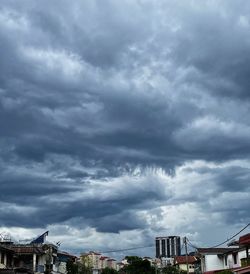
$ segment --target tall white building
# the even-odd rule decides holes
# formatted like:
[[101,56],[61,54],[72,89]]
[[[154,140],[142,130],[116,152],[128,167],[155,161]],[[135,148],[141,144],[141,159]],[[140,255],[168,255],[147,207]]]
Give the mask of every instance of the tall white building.
[[179,236],[167,236],[165,237],[156,237],[155,241],[156,253],[156,258],[172,258],[175,256],[180,256],[181,254],[181,240]]

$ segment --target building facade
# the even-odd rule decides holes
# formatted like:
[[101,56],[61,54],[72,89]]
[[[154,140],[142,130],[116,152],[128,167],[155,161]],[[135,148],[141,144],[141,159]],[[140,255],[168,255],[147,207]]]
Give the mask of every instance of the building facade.
[[166,237],[156,237],[155,242],[156,254],[156,258],[172,258],[176,256],[180,256],[181,254],[181,240],[179,236],[168,236]]

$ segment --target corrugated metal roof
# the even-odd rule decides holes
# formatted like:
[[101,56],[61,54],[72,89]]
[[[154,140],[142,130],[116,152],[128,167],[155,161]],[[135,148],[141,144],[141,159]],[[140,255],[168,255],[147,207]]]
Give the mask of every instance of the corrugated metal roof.
[[12,250],[18,254],[44,254],[45,252],[42,247],[38,246],[40,247],[34,246],[14,246],[13,245]]
[[198,253],[207,254],[223,254],[229,252],[235,251],[239,249],[237,248],[199,248],[197,249]]
[[239,238],[239,244],[242,245],[250,245],[250,233],[249,233],[245,235],[244,235]]

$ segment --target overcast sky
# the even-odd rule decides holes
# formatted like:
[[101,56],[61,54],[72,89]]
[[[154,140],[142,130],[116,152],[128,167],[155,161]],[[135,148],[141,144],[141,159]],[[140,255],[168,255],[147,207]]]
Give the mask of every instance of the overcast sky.
[[[133,0],[23,1],[1,0],[0,5],[0,169],[0,232],[9,232],[16,239],[29,239],[49,229],[49,241],[61,241],[63,250],[79,253],[88,250],[105,250],[120,249],[153,244],[155,236],[175,235],[186,236],[195,244],[203,247],[213,245],[224,240],[239,230],[249,222],[250,190],[250,2],[241,0],[188,0]],[[133,253],[140,255],[154,255],[154,248],[144,248]]]

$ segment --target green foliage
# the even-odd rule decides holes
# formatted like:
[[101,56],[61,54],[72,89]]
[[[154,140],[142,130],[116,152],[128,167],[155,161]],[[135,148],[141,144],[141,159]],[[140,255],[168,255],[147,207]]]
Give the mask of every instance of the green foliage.
[[92,274],[92,269],[90,267],[86,267],[84,264],[80,263],[76,263],[70,260],[68,260],[66,266],[67,274]]
[[155,269],[152,267],[151,266],[149,261],[147,260],[143,260],[142,258],[135,256],[128,256],[124,258],[128,260],[129,265],[125,266],[120,273],[133,274],[153,274],[155,273]]
[[66,264],[66,269],[68,274],[78,274],[78,265],[71,260],[68,260]]
[[106,268],[103,269],[101,273],[104,274],[117,274],[118,272],[114,269],[106,267]]
[[[164,267],[162,270],[162,274],[179,274],[179,272],[177,268],[173,266],[166,266],[168,267]],[[184,271],[182,272],[180,272],[184,274],[186,272]]]
[[128,264],[132,264],[138,262],[138,261],[142,261],[142,258],[137,256],[126,256],[125,259],[127,260]]
[[249,266],[250,264],[250,258],[242,258],[241,261],[241,266],[244,267]]
[[92,274],[92,272],[93,272],[91,267],[86,266],[83,264],[82,263],[78,263],[78,274]]
[[232,274],[234,273],[230,270],[226,269],[226,270],[219,271],[218,274]]

